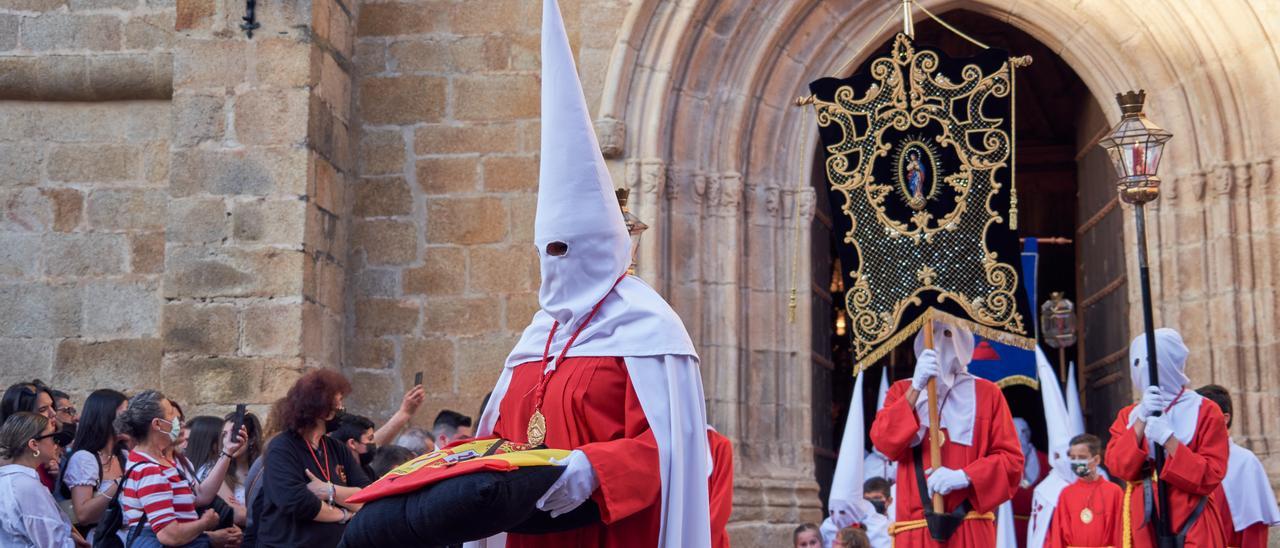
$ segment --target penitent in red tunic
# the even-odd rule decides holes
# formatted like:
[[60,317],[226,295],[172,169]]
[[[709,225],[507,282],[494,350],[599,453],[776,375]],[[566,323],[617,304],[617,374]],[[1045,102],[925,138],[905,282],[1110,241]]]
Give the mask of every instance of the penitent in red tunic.
[[[1194,436],[1190,444],[1182,445],[1173,455],[1167,455],[1161,478],[1169,487],[1170,510],[1175,532],[1182,527],[1202,497],[1209,497],[1202,514],[1187,533],[1185,547],[1225,547],[1220,512],[1226,511],[1223,502],[1212,496],[1225,476],[1229,452],[1229,439],[1223,415],[1215,403],[1205,400],[1200,404]],[[1145,437],[1140,440],[1129,424],[1129,415],[1135,406],[1131,405],[1120,410],[1111,428],[1105,457],[1107,469],[1114,477],[1130,482],[1128,519],[1133,548],[1147,548],[1155,545],[1155,529],[1144,522],[1144,491],[1141,482],[1146,477],[1144,470],[1148,457]],[[1153,501],[1158,496],[1153,482]]]
[[1039,476],[1029,485],[1023,486],[1020,479],[1018,488],[1011,501],[1018,547],[1026,547],[1028,523],[1029,524],[1036,485],[1046,477],[1050,470],[1047,455],[1036,449],[1035,456],[1039,462]]
[[713,548],[729,548],[730,542],[727,531],[727,526],[732,510],[733,486],[733,456],[732,445],[728,438],[713,430],[708,430],[708,442],[713,464],[713,470],[709,479],[709,498],[711,513],[711,535]]
[[1075,548],[1079,547],[1120,548],[1122,544],[1122,520],[1121,507],[1123,499],[1123,489],[1109,481],[1099,478],[1092,481],[1081,479],[1063,489],[1059,497],[1045,542],[1045,548]]
[[[951,512],[967,499],[973,512],[981,514],[991,512],[1013,496],[1022,475],[1023,461],[1019,442],[1006,401],[997,385],[983,379],[975,379],[975,414],[971,444],[967,446],[950,441],[941,444],[942,466],[964,471],[971,480],[971,487],[953,491],[944,496],[945,511]],[[885,406],[877,415],[871,430],[871,438],[875,446],[887,457],[898,462],[896,505],[897,526],[924,519],[921,495],[918,491],[911,443],[920,426],[915,407],[904,398],[911,381],[904,380],[894,384],[886,395]],[[989,548],[996,545],[994,519],[969,519],[964,522],[944,546]],[[922,527],[909,530],[900,530],[892,540],[895,548],[933,547],[942,545],[932,540],[927,528]],[[927,471],[931,466],[926,432],[922,453],[923,465]],[[950,440],[945,428],[943,428],[944,439]]]
[[[1215,491],[1214,499],[1219,502],[1219,510],[1221,519],[1222,529],[1226,537],[1226,547],[1231,548],[1266,548],[1268,545],[1269,525],[1263,522],[1254,523],[1241,531],[1237,531],[1233,517],[1228,507],[1225,491],[1221,485]],[[1270,486],[1258,486],[1259,489],[1268,489]]]
[[[660,502],[661,480],[657,445],[632,384],[623,359],[618,357],[573,357],[564,359],[548,382],[542,410],[547,426],[545,443],[549,448],[584,451],[601,485],[591,498],[599,505],[603,523],[566,532],[542,535],[508,534],[507,547],[653,547],[658,545],[661,514]],[[540,361],[515,366],[505,397],[500,404],[500,414],[494,429],[494,436],[526,444],[528,422],[534,411],[534,392],[542,374]]]

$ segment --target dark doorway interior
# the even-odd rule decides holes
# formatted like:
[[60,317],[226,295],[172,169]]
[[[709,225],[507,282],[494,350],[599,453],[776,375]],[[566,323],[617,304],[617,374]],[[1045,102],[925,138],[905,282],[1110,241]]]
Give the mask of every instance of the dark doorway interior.
[[[1018,55],[1031,55],[1035,62],[1016,74],[1016,180],[1019,203],[1019,234],[1059,241],[1040,245],[1036,308],[1054,291],[1062,291],[1076,304],[1082,324],[1092,328],[1081,332],[1081,343],[1067,350],[1067,359],[1085,363],[1083,389],[1088,430],[1102,435],[1118,407],[1128,402],[1127,383],[1117,383],[1124,361],[1105,361],[1127,346],[1127,305],[1124,300],[1124,258],[1119,209],[1110,204],[1115,195],[1105,155],[1096,146],[1097,137],[1107,124],[1085,84],[1058,55],[1029,35],[1012,26],[979,14],[960,10],[941,15],[950,24],[982,42]],[[852,364],[846,336],[841,332],[843,294],[834,253],[837,238],[832,229],[832,212],[827,193],[820,149],[816,149],[812,177],[819,200],[811,235],[813,322],[813,442],[816,474],[825,504],[853,387]],[[910,377],[912,354],[905,344],[868,371],[864,386],[865,415],[872,418],[881,375],[888,374],[891,381]],[[974,55],[980,48],[928,19],[916,23],[916,41],[957,57]],[[1036,434],[1034,442],[1042,449],[1046,446],[1039,391],[1015,384],[1004,389],[1014,415],[1026,417]],[[1044,346],[1047,357],[1057,365],[1058,351]]]

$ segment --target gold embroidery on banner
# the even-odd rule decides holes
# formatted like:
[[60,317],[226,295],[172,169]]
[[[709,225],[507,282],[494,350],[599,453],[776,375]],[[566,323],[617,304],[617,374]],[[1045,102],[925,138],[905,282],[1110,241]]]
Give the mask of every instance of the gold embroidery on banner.
[[[952,320],[982,336],[1029,350],[1033,345],[1017,307],[1016,291],[1022,291],[1016,269],[999,261],[983,235],[995,224],[1008,222],[991,204],[1003,185],[995,178],[998,170],[1011,170],[1012,136],[1001,127],[1005,120],[984,116],[984,102],[991,97],[1007,98],[1013,94],[1009,62],[987,75],[974,63],[961,68],[959,83],[938,72],[939,59],[937,52],[915,49],[907,36],[898,34],[889,53],[871,61],[869,70],[873,83],[861,94],[851,86],[838,87],[830,102],[814,98],[819,126],[841,128],[840,141],[827,146],[826,171],[832,189],[845,197],[839,211],[852,222],[842,241],[852,246],[859,262],[845,295],[857,371],[874,362],[914,333],[924,319]],[[936,303],[953,302],[969,316],[965,321],[927,306],[921,294],[927,291],[936,292]],[[896,142],[884,142],[885,132],[906,133],[937,125],[943,130],[933,138],[914,133]],[[906,308],[925,306],[927,312],[905,329],[895,331]],[[876,181],[875,163],[891,160],[896,181]],[[901,200],[913,211],[908,218],[894,218],[886,207],[887,200]],[[955,155],[958,166],[953,173],[939,173],[941,150]],[[953,194],[944,199],[938,189],[947,187]]]

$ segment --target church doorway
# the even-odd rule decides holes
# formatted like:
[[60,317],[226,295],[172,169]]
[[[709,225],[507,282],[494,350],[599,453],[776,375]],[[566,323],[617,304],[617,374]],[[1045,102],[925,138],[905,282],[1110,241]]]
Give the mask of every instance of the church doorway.
[[[957,9],[941,15],[948,23],[981,42],[1017,55],[1031,55],[1035,63],[1018,71],[1016,83],[1016,169],[1020,236],[1040,239],[1036,291],[1031,305],[1037,308],[1056,290],[1076,304],[1078,343],[1065,351],[1065,360],[1076,363],[1087,431],[1104,436],[1117,410],[1131,400],[1125,364],[1129,334],[1124,228],[1109,161],[1095,143],[1108,126],[1101,108],[1076,72],[1051,49],[1016,27],[977,13]],[[835,234],[820,149],[814,149],[811,180],[818,195],[810,241],[812,264],[812,432],[815,473],[825,505],[844,427],[854,380],[842,307],[843,295],[835,251],[840,235]],[[914,357],[908,345],[903,345],[868,370],[864,382],[865,417],[873,418],[881,377],[887,375],[890,382],[910,377]],[[1013,415],[1026,418],[1032,427],[1034,444],[1043,451],[1047,444],[1038,388],[1011,382],[1003,387]],[[973,56],[980,48],[929,19],[916,22],[916,43],[941,50],[954,57]],[[1059,351],[1041,344],[1051,363],[1058,367]]]

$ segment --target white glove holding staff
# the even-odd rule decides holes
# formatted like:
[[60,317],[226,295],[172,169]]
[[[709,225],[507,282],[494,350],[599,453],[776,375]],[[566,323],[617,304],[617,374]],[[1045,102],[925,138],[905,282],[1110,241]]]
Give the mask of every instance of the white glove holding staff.
[[913,374],[911,386],[918,391],[924,391],[929,380],[938,376],[939,372],[939,367],[936,350],[931,349],[926,349],[921,352],[917,359]]

